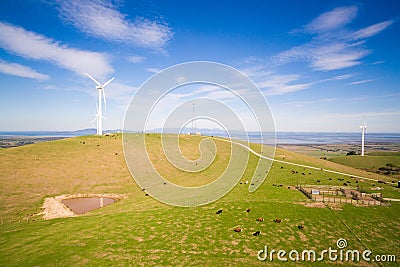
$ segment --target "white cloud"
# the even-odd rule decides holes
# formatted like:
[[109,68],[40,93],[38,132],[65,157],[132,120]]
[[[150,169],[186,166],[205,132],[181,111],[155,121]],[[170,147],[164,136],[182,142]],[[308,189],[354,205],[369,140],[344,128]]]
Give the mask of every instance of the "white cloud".
[[264,95],[270,96],[275,95],[280,95],[293,92],[307,89],[314,85],[331,81],[343,80],[348,79],[353,76],[349,74],[335,76],[331,78],[322,79],[309,82],[300,82],[301,78],[300,74],[289,74],[281,75],[270,72],[263,71],[262,69],[257,69],[260,71],[253,70],[250,77],[255,79],[257,86],[263,91]]
[[347,68],[352,67],[358,65],[362,63],[360,60],[364,57],[369,54],[369,51],[364,49],[352,49],[342,44],[336,44],[334,45],[329,45],[315,48],[313,52],[311,66],[314,70],[325,71],[335,70]]
[[146,58],[141,56],[130,56],[129,58],[128,56],[128,61],[129,61],[133,63],[139,63],[143,62]]
[[26,78],[29,78],[41,81],[46,80],[50,77],[46,75],[38,72],[26,66],[15,63],[11,63],[0,60],[0,72],[5,74],[10,75]]
[[155,68],[146,68],[146,71],[152,73],[158,73],[160,70],[161,69]]
[[312,22],[305,26],[305,30],[318,33],[335,30],[346,25],[350,22],[355,18],[357,14],[357,10],[358,10],[356,6],[350,6],[346,7],[340,7],[336,8],[331,11],[323,13],[313,20]]
[[300,79],[300,75],[296,74],[278,75],[268,75],[259,80],[257,84],[264,94],[269,96],[274,95],[279,95],[297,91],[306,89],[313,85],[316,82],[308,83],[295,83]]
[[112,41],[122,42],[131,45],[162,51],[168,41],[172,38],[173,34],[172,30],[165,24],[141,18],[137,18],[133,21],[129,20],[126,15],[119,12],[112,3],[101,0],[93,0],[85,1],[73,0],[71,1],[59,1],[59,10],[61,18],[86,34],[94,37]]
[[303,33],[317,33],[312,37],[310,41],[282,52],[271,58],[272,65],[280,65],[295,62],[307,62],[313,70],[322,71],[327,71],[343,69],[362,64],[362,59],[372,52],[367,49],[365,44],[367,39],[381,32],[394,22],[389,20],[379,23],[354,31],[345,28],[346,25],[354,19],[357,14],[357,7],[351,6],[349,7],[342,7],[336,8],[329,12],[323,13],[303,28]]
[[386,21],[369,26],[354,32],[353,37],[355,39],[363,39],[371,37],[379,33],[385,29],[393,23],[393,21],[391,20],[387,20],[389,21]]
[[313,70],[324,71],[343,69],[355,66],[361,64],[361,59],[370,53],[370,51],[360,46],[361,44],[355,44],[342,40],[338,40],[332,39],[328,41],[316,39],[315,40],[300,46],[295,47],[289,50],[283,52],[271,58],[272,64],[280,65],[295,62],[309,62],[310,66]]
[[365,79],[367,80],[362,80],[349,83],[347,84],[350,85],[354,85],[366,83],[374,81],[375,80],[369,79]]
[[[107,101],[111,100],[116,101],[125,108],[136,92],[138,88],[134,86],[119,82],[115,80],[105,87],[105,93]],[[81,79],[83,80],[79,80],[79,84],[69,85],[65,86],[53,85],[49,84],[41,88],[47,90],[73,91],[81,92],[89,95],[94,97],[98,97],[98,92],[95,87],[94,83],[88,79],[87,80]]]
[[70,48],[42,35],[29,31],[28,31],[21,27],[15,26],[2,22],[0,22],[0,47],[1,47],[11,53],[30,59],[43,60],[51,62],[61,67],[75,72],[81,75],[88,71],[97,77],[102,77],[114,71],[109,63],[107,55],[100,53]]
[[125,102],[129,101],[133,96],[137,90],[139,88],[132,86],[117,82],[113,82],[115,83],[110,83],[110,84],[106,89],[107,98],[108,98]]
[[272,75],[266,80],[259,83],[258,84],[259,86],[263,88],[268,87],[274,87],[290,83],[299,79],[300,75],[296,74],[290,74],[288,75],[278,75],[272,76]]

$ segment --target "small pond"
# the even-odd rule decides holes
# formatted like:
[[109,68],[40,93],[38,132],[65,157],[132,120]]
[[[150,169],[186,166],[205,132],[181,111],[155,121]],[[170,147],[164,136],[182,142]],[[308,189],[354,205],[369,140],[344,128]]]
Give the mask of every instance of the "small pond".
[[82,214],[96,209],[101,208],[114,203],[116,199],[104,197],[83,197],[81,198],[76,198],[66,199],[62,200],[62,203],[70,209],[76,214]]

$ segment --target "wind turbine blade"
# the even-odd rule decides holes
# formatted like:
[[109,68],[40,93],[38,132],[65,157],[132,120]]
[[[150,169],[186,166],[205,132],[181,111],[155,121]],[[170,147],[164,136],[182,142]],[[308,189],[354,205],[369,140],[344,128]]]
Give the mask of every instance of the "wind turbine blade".
[[95,79],[90,75],[87,73],[83,73],[88,77],[99,86],[101,86],[101,84]]
[[115,78],[116,77],[111,78],[110,80],[103,84],[102,88],[103,86],[103,88],[113,81]]
[[103,119],[107,120],[109,119],[103,116],[102,117]]
[[97,114],[95,117],[91,122],[92,124],[97,118]]

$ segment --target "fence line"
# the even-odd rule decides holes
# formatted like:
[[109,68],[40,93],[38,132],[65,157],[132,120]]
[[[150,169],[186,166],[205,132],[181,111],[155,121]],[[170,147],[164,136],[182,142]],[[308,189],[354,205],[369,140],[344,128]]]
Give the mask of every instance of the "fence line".
[[[383,199],[383,198],[376,195],[371,196],[374,200],[355,199],[356,195],[352,193],[353,197],[352,198],[346,197],[346,195],[344,191],[344,189],[339,189],[342,194],[338,194],[339,190],[336,190],[337,193],[336,196],[345,196],[343,197],[326,197],[324,192],[321,194],[313,194],[300,185],[299,184],[296,188],[312,200],[317,202],[330,203],[343,203],[360,205],[373,206],[380,206],[384,205],[384,206],[388,205],[387,201]],[[331,196],[335,195],[332,191],[332,193],[328,191],[329,193],[325,194]]]

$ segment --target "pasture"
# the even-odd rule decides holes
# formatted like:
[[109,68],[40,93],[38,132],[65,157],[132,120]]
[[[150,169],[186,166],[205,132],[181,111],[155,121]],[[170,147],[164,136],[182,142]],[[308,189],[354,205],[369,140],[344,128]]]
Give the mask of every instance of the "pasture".
[[[161,203],[148,196],[135,183],[126,166],[123,154],[121,134],[100,137],[94,136],[79,137],[0,150],[0,262],[6,266],[110,266],[161,266],[237,266],[282,265],[278,260],[262,262],[257,259],[257,252],[267,245],[271,250],[312,249],[319,251],[335,246],[338,238],[346,238],[349,248],[362,250],[369,249],[375,254],[392,254],[399,257],[400,203],[392,202],[390,206],[364,207],[346,204],[327,207],[316,205],[303,194],[293,188],[298,184],[319,184],[335,186],[344,186],[340,178],[350,181],[350,186],[360,186],[366,191],[374,191],[377,184],[373,181],[356,179],[328,173],[321,170],[311,170],[274,161],[269,176],[255,193],[249,193],[245,180],[251,180],[258,158],[250,153],[248,167],[235,188],[220,200],[205,206],[189,208],[172,207]],[[112,205],[75,217],[44,220],[40,214],[44,198],[51,196],[80,193],[105,194],[123,194],[127,197]],[[159,134],[149,134],[148,139],[150,157],[168,179],[178,184],[189,186],[201,185],[210,182],[225,166],[230,156],[230,147],[229,143],[216,141],[217,155],[211,166],[198,175],[186,175],[170,166],[160,154]],[[390,182],[387,177],[277,148],[276,159],[310,165],[323,169],[330,169]],[[199,157],[198,145],[204,137],[198,136],[186,137],[181,140],[182,153],[191,160]],[[400,191],[390,183],[379,184],[385,197],[400,198]],[[320,266],[343,264],[325,260],[324,262],[298,262],[293,264]],[[365,265],[382,266],[375,262],[345,262],[351,266]],[[251,144],[253,150],[260,151],[259,145]],[[237,233],[232,230],[238,227],[243,229]],[[257,236],[252,235],[257,231],[262,232]],[[215,214],[221,208],[223,213]],[[261,223],[256,218],[264,218]]]

